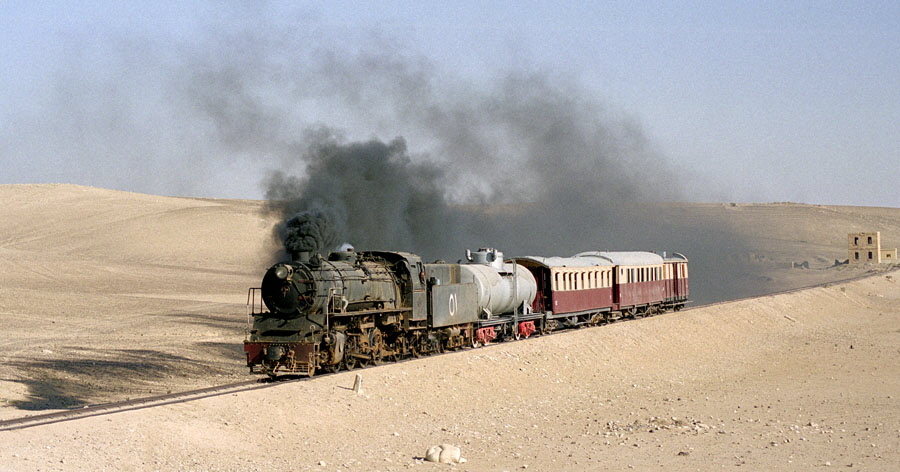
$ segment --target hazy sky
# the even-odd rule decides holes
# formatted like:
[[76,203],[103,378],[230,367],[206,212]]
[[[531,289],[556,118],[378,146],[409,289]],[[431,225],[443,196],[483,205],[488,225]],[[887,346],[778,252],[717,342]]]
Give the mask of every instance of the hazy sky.
[[[637,134],[670,165],[637,173],[667,172],[682,184],[684,199],[703,201],[796,202],[900,207],[900,1],[606,2],[151,2],[138,8],[138,2],[1,2],[0,7],[0,165],[0,183],[65,182],[157,194],[262,199],[265,174],[286,165],[284,156],[303,144],[304,131],[314,125],[340,131],[348,140],[404,137],[410,154],[451,167],[461,162],[445,158],[447,130],[429,130],[435,117],[456,113],[469,102],[486,103],[514,77],[537,78],[541,90],[572,97],[573,106],[583,105],[611,128]],[[497,155],[474,156],[488,172],[507,173],[499,154],[515,152],[514,143],[498,144]]]

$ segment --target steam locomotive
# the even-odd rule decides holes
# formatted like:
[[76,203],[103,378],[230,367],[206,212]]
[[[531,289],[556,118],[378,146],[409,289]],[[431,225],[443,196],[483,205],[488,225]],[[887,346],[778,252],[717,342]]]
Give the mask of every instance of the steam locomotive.
[[465,263],[423,263],[420,257],[411,253],[378,251],[356,252],[352,250],[332,252],[327,256],[299,254],[291,261],[279,263],[268,269],[259,288],[251,288],[248,294],[249,330],[244,346],[250,372],[314,375],[318,371],[334,372],[379,363],[534,335],[558,329],[591,325],[626,317],[645,316],[683,307],[688,299],[687,259],[677,252],[673,257],[647,252],[589,252],[566,258],[523,257],[504,261],[502,252],[484,247],[475,252],[467,251]]

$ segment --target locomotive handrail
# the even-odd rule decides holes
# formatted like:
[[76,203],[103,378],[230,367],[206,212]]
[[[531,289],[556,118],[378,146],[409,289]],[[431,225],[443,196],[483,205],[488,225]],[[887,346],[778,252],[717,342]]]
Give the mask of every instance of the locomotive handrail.
[[259,311],[256,311],[257,293],[261,292],[261,287],[251,287],[248,291],[247,301],[248,315],[258,314],[263,312],[263,300],[261,295],[258,296],[259,306]]
[[[255,314],[257,314],[256,310],[256,306],[257,292],[261,292],[261,287],[252,287],[248,289],[247,302],[247,330],[249,333],[252,329],[253,319]],[[261,294],[259,297],[260,309],[259,313],[262,313],[263,302]]]

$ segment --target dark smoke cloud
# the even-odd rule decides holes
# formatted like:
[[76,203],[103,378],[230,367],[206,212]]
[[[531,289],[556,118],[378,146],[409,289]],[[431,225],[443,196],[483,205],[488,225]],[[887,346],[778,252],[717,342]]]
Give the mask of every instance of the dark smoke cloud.
[[[705,301],[740,295],[740,269],[727,261],[730,254],[746,252],[741,241],[723,227],[681,219],[661,202],[690,200],[693,182],[646,137],[637,120],[609,106],[583,84],[542,71],[522,70],[498,73],[478,84],[440,70],[425,57],[408,54],[400,43],[376,36],[362,49],[336,47],[316,36],[316,28],[270,25],[262,14],[244,31],[215,30],[203,41],[164,46],[133,39],[122,43],[119,62],[115,51],[101,51],[105,61],[114,65],[98,80],[87,61],[73,60],[32,114],[11,116],[0,132],[12,155],[57,160],[60,180],[67,176],[87,176],[80,183],[156,193],[221,195],[247,181],[264,181],[266,196],[286,224],[279,228],[291,248],[308,248],[324,252],[345,241],[362,250],[401,250],[419,253],[427,259],[457,260],[466,248],[494,246],[510,255],[567,255],[586,250],[678,250],[692,258],[695,298]],[[312,241],[303,233],[287,236],[288,220],[319,235]],[[311,224],[310,216],[327,221],[327,228]],[[23,144],[21,136],[36,137]]]
[[[363,248],[436,252],[447,243],[443,235],[452,238],[459,221],[447,202],[443,185],[444,173],[438,166],[427,162],[414,162],[408,155],[405,140],[397,138],[387,143],[375,140],[345,144],[327,130],[321,129],[307,134],[308,148],[297,157],[298,167],[305,168],[305,175],[299,176],[276,172],[269,177],[267,196],[271,208],[287,219],[297,219],[295,215],[313,211],[318,221],[327,220],[332,238],[315,244],[320,251],[334,250],[341,242],[348,241]],[[303,241],[320,240],[313,232],[304,235]],[[307,225],[302,226],[316,232],[321,225]]]
[[276,226],[276,230],[287,251],[294,253],[327,253],[336,250],[339,244],[339,234],[333,222],[336,218],[330,217],[320,210],[309,210],[298,213]]
[[[294,145],[284,145],[283,166],[266,181],[271,205],[287,219],[300,210],[321,210],[341,232],[338,239],[352,243],[359,250],[403,250],[417,253],[428,259],[458,260],[465,249],[492,245],[511,255],[567,255],[586,250],[661,250],[682,252],[692,259],[695,299],[704,302],[741,294],[743,269],[728,259],[730,254],[745,252],[740,238],[719,227],[678,217],[676,209],[663,203],[690,199],[683,174],[658,151],[634,119],[611,110],[579,84],[533,71],[509,72],[488,85],[479,87],[464,82],[446,83],[422,60],[395,55],[360,53],[356,55],[324,54],[319,60],[320,75],[313,75],[316,91],[358,115],[367,117],[372,129],[405,136],[388,141],[347,139],[341,130],[321,126],[302,130]],[[304,88],[298,99],[309,99]]]

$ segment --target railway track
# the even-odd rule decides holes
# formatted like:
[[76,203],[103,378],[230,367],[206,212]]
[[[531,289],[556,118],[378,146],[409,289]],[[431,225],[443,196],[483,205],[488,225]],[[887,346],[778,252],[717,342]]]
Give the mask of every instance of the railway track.
[[[310,379],[307,377],[291,378],[271,382],[269,379],[256,379],[235,383],[192,390],[169,394],[108,403],[67,410],[0,421],[0,431],[12,431],[73,420],[180,403],[229,394],[250,391]],[[758,298],[799,292],[813,288],[853,282],[882,274],[882,272],[872,272],[840,280],[789,289],[768,294],[693,306],[682,311],[688,311]],[[545,335],[562,334],[567,330],[560,330]],[[405,359],[398,362],[405,362],[415,359]],[[334,374],[322,374],[315,377],[327,375]]]
[[293,379],[280,382],[265,382],[255,379],[242,382],[162,395],[88,406],[80,408],[30,416],[0,421],[0,431],[10,431],[85,418],[180,403],[229,394],[267,388],[279,384],[296,381],[301,379]]

